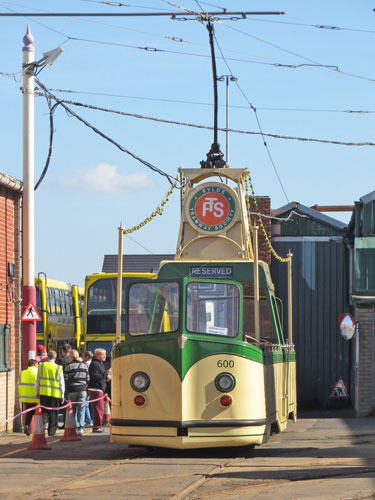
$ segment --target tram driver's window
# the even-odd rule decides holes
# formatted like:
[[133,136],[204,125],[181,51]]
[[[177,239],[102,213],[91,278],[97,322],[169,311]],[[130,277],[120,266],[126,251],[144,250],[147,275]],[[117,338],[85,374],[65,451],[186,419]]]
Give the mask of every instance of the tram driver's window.
[[192,282],[187,285],[187,330],[196,333],[233,337],[238,334],[239,316],[239,301],[240,293],[238,287],[232,284],[207,282],[203,283]]
[[129,333],[133,335],[138,335],[162,333],[172,332],[178,330],[179,320],[179,287],[178,283],[172,282],[153,282],[151,283],[139,283],[131,285],[129,291],[129,307],[128,311],[129,323]]

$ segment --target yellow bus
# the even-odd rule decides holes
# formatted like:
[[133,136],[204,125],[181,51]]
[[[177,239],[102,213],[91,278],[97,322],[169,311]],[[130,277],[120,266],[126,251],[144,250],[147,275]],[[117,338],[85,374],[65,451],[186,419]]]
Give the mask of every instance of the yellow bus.
[[[85,277],[84,302],[83,329],[83,349],[94,352],[96,348],[104,348],[107,353],[107,358],[106,365],[108,366],[110,362],[111,351],[116,332],[116,311],[117,289],[117,273],[95,273]],[[125,291],[127,283],[139,279],[155,279],[157,275],[153,273],[128,273],[123,273],[123,290]],[[123,300],[122,313],[122,332],[124,332],[124,321],[125,309]]]
[[76,349],[83,343],[81,321],[83,309],[83,297],[84,289],[76,285],[69,285],[64,282],[51,279],[46,277],[45,273],[39,273],[37,278],[35,278],[36,296],[36,306],[43,320],[37,323],[37,344],[43,344],[48,352],[51,348],[58,353],[64,343],[69,343]]

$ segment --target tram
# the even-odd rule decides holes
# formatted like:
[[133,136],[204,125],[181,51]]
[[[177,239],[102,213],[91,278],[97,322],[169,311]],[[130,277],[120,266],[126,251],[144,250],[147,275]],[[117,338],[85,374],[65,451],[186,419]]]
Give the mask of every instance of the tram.
[[82,334],[81,323],[83,308],[83,288],[76,285],[71,286],[64,282],[51,279],[46,277],[45,273],[41,273],[35,278],[36,296],[36,305],[39,312],[41,313],[42,321],[37,322],[37,342],[45,346],[47,351],[52,349],[59,353],[64,343],[69,343],[75,348],[79,347]]
[[[107,357],[106,364],[108,369],[111,358],[111,352],[114,335],[116,331],[116,309],[117,287],[117,273],[96,273],[85,276],[84,303],[83,332],[81,342],[81,350],[90,350],[94,352],[96,348],[104,348],[107,353]],[[124,290],[129,280],[135,280],[139,278],[145,278],[149,279],[156,278],[156,274],[150,273],[123,273],[122,285]],[[122,323],[124,327],[124,305],[122,306]]]
[[244,187],[248,173],[245,169],[219,168],[180,169],[184,193],[182,200],[180,227],[175,260],[162,262],[156,278],[131,280],[124,286],[125,336],[117,334],[112,353],[112,399],[111,442],[143,446],[167,447],[175,449],[259,445],[267,441],[272,431],[279,432],[285,430],[289,418],[296,422],[297,414],[296,387],[296,357],[290,328],[286,340],[268,264],[258,259],[257,230],[249,225],[249,210]]

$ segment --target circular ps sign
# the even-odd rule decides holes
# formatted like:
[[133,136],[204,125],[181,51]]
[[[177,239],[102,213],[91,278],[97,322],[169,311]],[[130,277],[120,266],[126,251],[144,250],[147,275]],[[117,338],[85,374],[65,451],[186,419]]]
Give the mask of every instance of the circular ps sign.
[[188,203],[188,211],[191,222],[199,230],[203,232],[216,232],[225,230],[234,223],[236,212],[236,207],[235,194],[232,189],[219,183],[211,183],[199,187],[192,195]]

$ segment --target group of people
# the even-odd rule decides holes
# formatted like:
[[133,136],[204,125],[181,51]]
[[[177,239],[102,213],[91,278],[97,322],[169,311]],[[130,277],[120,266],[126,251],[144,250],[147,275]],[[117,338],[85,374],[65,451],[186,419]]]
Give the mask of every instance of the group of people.
[[[28,368],[21,372],[18,387],[20,399],[25,405],[25,409],[33,408],[38,404],[42,405],[42,414],[43,422],[48,431],[48,436],[54,436],[57,430],[58,418],[58,413],[55,409],[65,404],[67,400],[78,403],[73,405],[74,416],[77,433],[83,435],[86,423],[93,427],[93,432],[100,433],[104,432],[103,426],[104,410],[104,401],[103,396],[106,391],[107,381],[110,376],[110,370],[106,370],[104,363],[106,356],[105,349],[97,348],[93,356],[91,351],[84,352],[81,359],[77,350],[71,348],[70,344],[64,344],[61,353],[60,365],[56,363],[57,353],[51,349],[47,354],[43,345],[37,345],[38,356],[34,359],[29,359]],[[24,429],[26,435],[30,435],[30,425],[35,409],[26,413]],[[94,400],[90,404],[85,402],[89,400]]]

